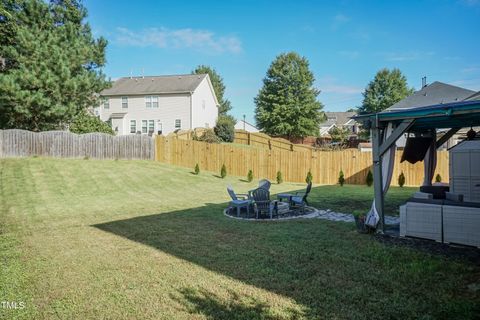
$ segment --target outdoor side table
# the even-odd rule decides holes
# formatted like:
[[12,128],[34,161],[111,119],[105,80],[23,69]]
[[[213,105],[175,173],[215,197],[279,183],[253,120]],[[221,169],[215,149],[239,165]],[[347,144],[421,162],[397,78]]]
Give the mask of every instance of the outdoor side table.
[[284,199],[286,199],[289,204],[291,201],[291,199],[294,195],[287,193],[280,193],[282,194],[278,194],[277,197],[278,200],[281,201]]

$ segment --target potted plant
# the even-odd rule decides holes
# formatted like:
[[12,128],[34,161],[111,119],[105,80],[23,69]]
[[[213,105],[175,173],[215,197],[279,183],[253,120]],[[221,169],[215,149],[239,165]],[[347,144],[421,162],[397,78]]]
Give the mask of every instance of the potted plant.
[[366,214],[364,211],[360,210],[356,210],[352,213],[355,220],[356,228],[357,226],[357,231],[360,233],[366,233],[368,232],[368,228],[365,224],[366,218]]

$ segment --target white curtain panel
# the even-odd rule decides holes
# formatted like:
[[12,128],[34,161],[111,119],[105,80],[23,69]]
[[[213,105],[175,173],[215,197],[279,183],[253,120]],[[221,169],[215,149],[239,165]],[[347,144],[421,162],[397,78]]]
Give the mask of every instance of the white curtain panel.
[[[389,188],[391,181],[394,167],[395,159],[396,144],[394,143],[384,154],[381,158],[382,164],[382,190],[384,196]],[[375,206],[375,199],[374,199],[370,210],[368,214],[366,219],[365,224],[373,228],[376,228],[380,219],[379,215]],[[394,130],[394,127],[392,123],[389,123],[384,133],[383,142],[391,135]]]
[[422,185],[423,186],[431,186],[437,163],[436,140],[432,138],[432,142],[424,158],[424,181]]

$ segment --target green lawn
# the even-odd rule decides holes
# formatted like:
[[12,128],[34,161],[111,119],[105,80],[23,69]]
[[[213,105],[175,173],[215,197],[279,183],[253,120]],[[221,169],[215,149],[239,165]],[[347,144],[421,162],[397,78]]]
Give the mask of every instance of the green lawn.
[[[472,319],[479,316],[480,267],[469,262],[430,255],[407,248],[382,244],[370,236],[357,234],[353,224],[331,222],[317,219],[275,222],[238,221],[223,216],[222,211],[228,201],[225,186],[231,183],[238,193],[252,189],[256,182],[245,183],[237,177],[217,178],[211,173],[191,174],[190,170],[147,161],[62,160],[32,158],[19,160],[0,160],[0,301],[26,302],[26,308],[19,310],[0,308],[0,318],[125,319],[288,319],[315,318],[338,319]],[[369,209],[373,189],[362,186],[321,186],[313,189],[311,200],[315,207],[345,212]],[[387,201],[387,210],[394,215],[397,205],[409,197],[413,189],[393,188]],[[272,185],[273,192],[299,190],[303,184]]]

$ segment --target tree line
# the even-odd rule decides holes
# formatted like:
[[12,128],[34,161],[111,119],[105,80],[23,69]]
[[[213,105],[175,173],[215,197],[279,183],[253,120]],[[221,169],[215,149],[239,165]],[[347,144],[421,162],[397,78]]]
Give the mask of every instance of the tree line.
[[[101,71],[105,65],[107,41],[102,37],[94,38],[90,26],[85,21],[87,10],[78,0],[52,0],[48,2],[40,0],[0,0],[0,128],[17,128],[35,131],[54,130],[67,130],[80,133],[95,131],[114,133],[110,127],[88,112],[89,108],[100,104],[99,92],[112,85]],[[318,135],[320,124],[325,121],[324,106],[318,99],[320,90],[314,86],[315,78],[307,59],[294,52],[279,54],[270,65],[263,80],[263,85],[254,99],[256,124],[265,134],[294,138]],[[380,112],[414,92],[408,87],[405,76],[397,69],[381,69],[364,89],[362,105],[355,109],[360,113]],[[193,70],[193,74],[209,74],[219,105],[219,115],[213,134],[198,139],[233,141],[235,118],[229,114],[232,108],[231,102],[225,97],[225,86],[222,78],[213,67],[200,65]],[[342,137],[346,133],[338,129],[334,134]]]

